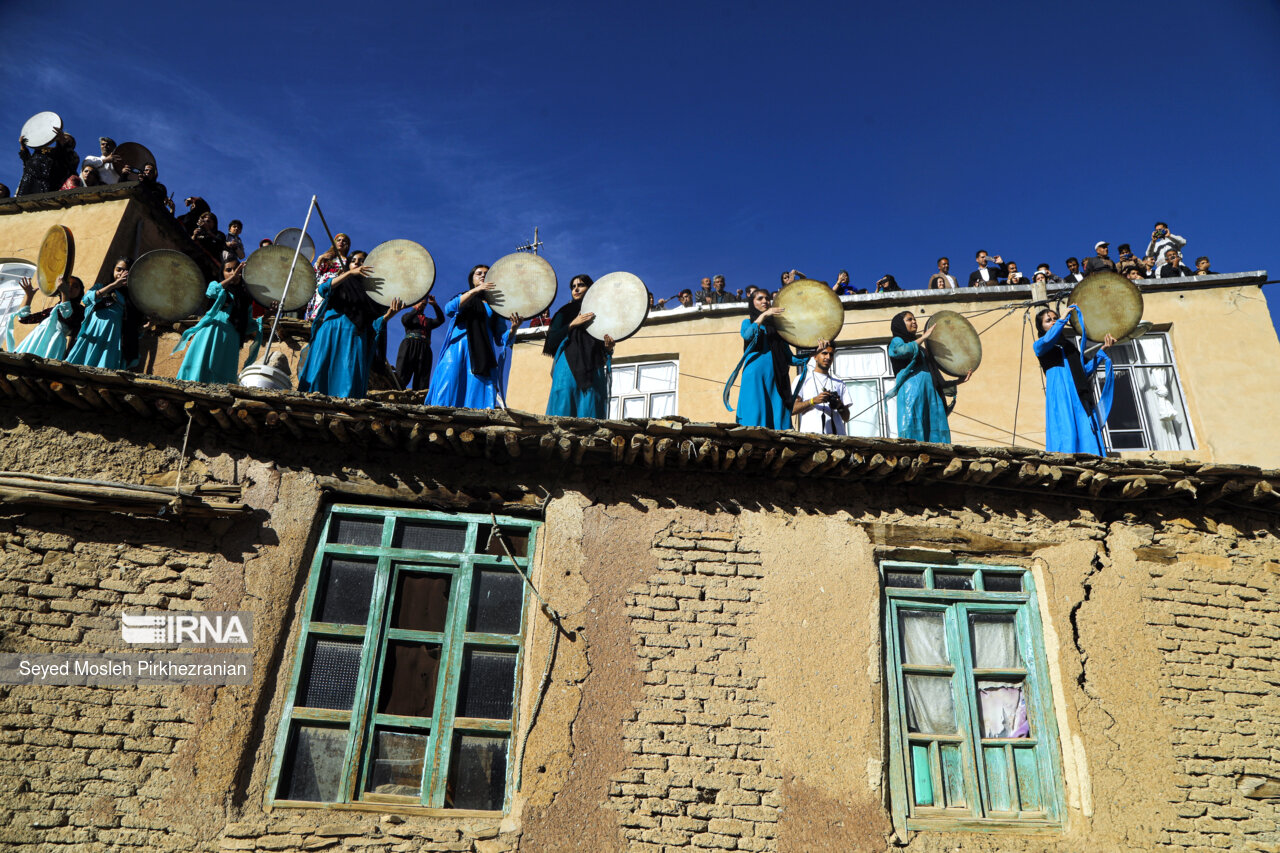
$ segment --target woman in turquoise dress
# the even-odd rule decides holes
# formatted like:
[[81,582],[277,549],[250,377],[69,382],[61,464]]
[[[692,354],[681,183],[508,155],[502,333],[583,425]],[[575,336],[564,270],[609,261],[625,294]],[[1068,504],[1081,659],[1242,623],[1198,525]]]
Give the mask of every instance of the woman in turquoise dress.
[[364,265],[364,253],[353,253],[350,268],[329,279],[318,287],[322,300],[317,320],[312,323],[312,336],[303,367],[299,375],[298,390],[305,392],[314,391],[336,397],[360,398],[366,396],[375,339],[388,320],[404,307],[398,298],[385,310],[368,296],[363,279],[375,270]]
[[584,274],[573,277],[570,286],[571,300],[556,312],[547,333],[543,353],[553,357],[551,390],[546,411],[547,415],[606,419],[608,412],[608,371],[609,359],[614,347],[613,339],[606,335],[602,343],[588,333],[587,327],[594,318],[594,313],[581,313],[582,299],[594,281]]
[[919,335],[917,320],[911,312],[901,312],[891,320],[891,332],[893,336],[888,351],[896,382],[885,399],[897,398],[898,438],[939,443],[951,443],[951,437],[947,418],[949,410],[943,398],[944,392],[968,380],[972,373],[959,380],[944,380],[925,343],[932,333],[933,327]]
[[[1106,455],[1103,428],[1109,414],[1114,390],[1114,378],[1111,360],[1105,351],[1116,342],[1107,334],[1096,357],[1085,362],[1075,342],[1065,334],[1068,317],[1059,318],[1056,311],[1047,307],[1036,315],[1035,324],[1039,337],[1032,346],[1045,375],[1046,413],[1046,451]],[[1098,397],[1094,392],[1093,375],[1099,367],[1104,367],[1105,375],[1102,393]],[[1067,309],[1067,315],[1080,309],[1073,305]]]
[[495,408],[506,365],[506,357],[521,319],[516,313],[510,316],[510,325],[488,305],[483,296],[497,286],[485,282],[488,265],[476,265],[468,275],[468,290],[450,300],[445,306],[446,332],[440,358],[432,374],[427,405],[484,409]]
[[[58,304],[31,315],[30,309],[36,288],[30,278],[22,278],[19,283],[25,294],[24,304],[11,320],[5,335],[5,347],[9,352],[27,353],[48,359],[65,360],[70,345],[76,338],[84,319],[83,294],[83,283],[74,276],[65,280],[60,276],[55,294],[59,300]],[[20,343],[15,345],[14,322],[25,324],[39,324]]]
[[723,400],[727,409],[734,411],[728,402],[730,390],[741,372],[741,386],[735,421],[740,425],[782,430],[790,429],[793,398],[789,373],[792,366],[803,366],[808,359],[794,356],[789,346],[780,336],[771,321],[772,317],[782,313],[784,309],[771,306],[771,296],[766,290],[758,290],[753,294],[748,316],[741,324],[740,332],[744,342],[744,354],[725,386]]
[[85,319],[77,338],[67,357],[68,362],[92,367],[119,369],[125,368],[123,338],[129,325],[126,320],[128,298],[127,289],[130,261],[121,257],[113,267],[114,279],[108,284],[98,284],[84,297]]
[[239,373],[239,354],[241,347],[251,333],[255,336],[254,345],[245,362],[252,362],[261,343],[263,318],[251,319],[251,298],[243,280],[244,264],[232,259],[223,264],[224,279],[220,282],[210,282],[205,295],[213,303],[198,322],[183,334],[173,352],[187,351],[176,377],[183,380],[227,384],[236,383]]

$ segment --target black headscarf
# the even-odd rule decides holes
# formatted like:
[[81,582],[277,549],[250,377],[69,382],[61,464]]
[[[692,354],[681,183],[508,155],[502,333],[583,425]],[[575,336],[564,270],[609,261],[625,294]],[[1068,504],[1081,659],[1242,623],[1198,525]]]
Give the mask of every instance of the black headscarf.
[[374,320],[386,310],[370,298],[365,287],[364,277],[356,275],[351,275],[340,279],[336,277],[330,293],[328,306],[347,317],[362,335],[371,327]]
[[[1047,372],[1049,368],[1056,367],[1065,362],[1070,372],[1078,397],[1087,408],[1092,408],[1094,404],[1094,390],[1089,376],[1084,372],[1082,357],[1078,347],[1072,338],[1064,334],[1059,337],[1059,344],[1038,358],[1043,371]],[[1046,308],[1037,313],[1035,320],[1038,337],[1045,337],[1046,331],[1042,326],[1043,316],[1054,309]]]
[[[466,329],[471,373],[477,376],[484,376],[496,369],[498,363],[489,328],[489,316],[483,298],[472,298],[462,305],[458,313],[456,323]],[[467,277],[467,289],[472,289],[473,276],[477,270],[486,265],[481,264],[473,267]]]
[[[774,369],[775,385],[787,411],[791,410],[794,399],[789,379],[791,364],[791,352],[789,347],[773,327],[767,318],[761,326],[765,333]],[[754,323],[763,312],[756,307],[753,299],[749,308],[749,320]],[[744,353],[750,346],[750,341],[744,341]]]
[[[920,351],[933,382],[936,391],[941,395],[947,387],[947,383],[927,347],[921,347]],[[907,329],[904,317],[912,312],[904,311],[894,316],[891,321],[891,334],[909,343],[916,341],[920,334],[911,334]],[[913,359],[909,357],[891,357],[890,359],[894,375],[898,375],[910,365]]]
[[[569,303],[561,307],[553,317],[544,346],[544,354],[554,357],[559,350],[560,345],[567,336],[568,340],[564,350],[566,361],[580,390],[585,390],[589,388],[596,373],[604,367],[607,357],[603,343],[588,333],[585,325],[573,327],[569,324],[580,315],[582,299],[571,299]],[[589,288],[594,282],[590,277],[584,274],[573,277],[573,281],[584,281]]]
[[237,332],[242,342],[247,336],[252,307],[252,300],[244,281],[240,279],[229,287],[232,303],[230,312],[230,319],[233,327]]

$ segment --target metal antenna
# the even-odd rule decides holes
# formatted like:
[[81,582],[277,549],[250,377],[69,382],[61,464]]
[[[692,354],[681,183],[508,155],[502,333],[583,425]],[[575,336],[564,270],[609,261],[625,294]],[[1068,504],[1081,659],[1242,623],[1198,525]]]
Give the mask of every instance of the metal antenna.
[[539,249],[544,243],[538,239],[538,227],[535,226],[533,241],[516,247],[516,252],[528,252],[537,255]]

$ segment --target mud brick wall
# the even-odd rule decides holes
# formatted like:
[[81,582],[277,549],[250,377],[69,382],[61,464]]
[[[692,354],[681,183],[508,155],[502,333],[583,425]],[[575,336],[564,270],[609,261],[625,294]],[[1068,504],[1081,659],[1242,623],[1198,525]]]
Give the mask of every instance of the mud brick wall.
[[609,804],[623,812],[621,827],[630,851],[656,851],[672,846],[754,851],[775,850],[779,778],[767,771],[769,704],[757,690],[761,666],[748,647],[749,623],[761,598],[761,554],[742,545],[733,533],[695,531],[673,524],[656,540],[659,573],[627,591],[627,612],[638,640],[638,654],[644,682],[644,704],[623,727],[624,744],[633,757],[627,770],[614,778]]
[[1180,519],[1155,538],[1162,547],[1175,553],[1170,562],[1151,565],[1150,622],[1158,631],[1163,664],[1158,683],[1161,703],[1172,717],[1170,739],[1178,770],[1175,820],[1167,829],[1165,840],[1170,848],[1280,851],[1280,803],[1248,796],[1262,782],[1268,784],[1273,797],[1280,796],[1280,671],[1276,659],[1280,641],[1280,598],[1276,593],[1280,564],[1226,524],[1214,524],[1211,530]]

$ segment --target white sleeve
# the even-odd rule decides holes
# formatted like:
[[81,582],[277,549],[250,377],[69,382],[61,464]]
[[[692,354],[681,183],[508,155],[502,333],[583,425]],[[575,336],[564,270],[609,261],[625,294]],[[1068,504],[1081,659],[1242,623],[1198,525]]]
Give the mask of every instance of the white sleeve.
[[1175,234],[1169,233],[1167,236],[1169,240],[1173,243],[1180,249],[1186,245],[1187,240]]

